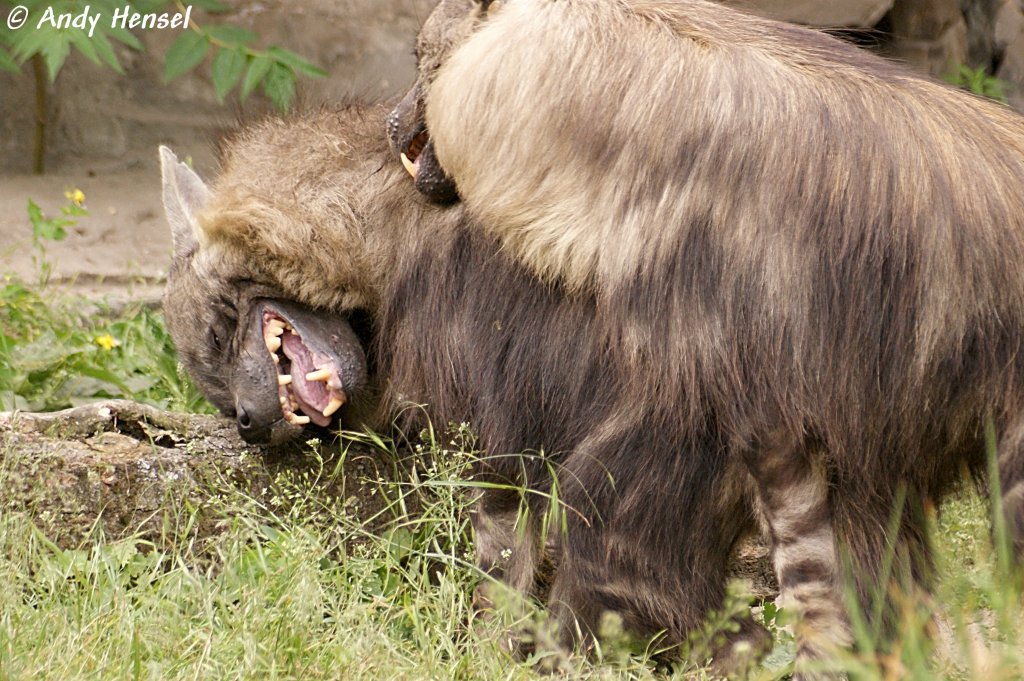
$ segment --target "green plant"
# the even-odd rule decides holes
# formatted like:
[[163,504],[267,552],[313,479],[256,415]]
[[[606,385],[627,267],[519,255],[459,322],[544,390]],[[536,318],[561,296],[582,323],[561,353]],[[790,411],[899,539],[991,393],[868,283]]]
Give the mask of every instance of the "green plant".
[[47,218],[39,206],[30,198],[28,202],[27,210],[32,229],[33,264],[38,274],[38,286],[45,286],[48,282],[53,268],[46,257],[46,242],[63,240],[67,236],[66,228],[76,225],[78,217],[88,216],[88,212],[84,205],[85,196],[78,188],[64,192],[69,203],[60,209],[61,217]]
[[179,369],[172,344],[159,313],[137,304],[115,312],[101,304],[82,304],[81,300],[63,300],[55,295],[47,296],[17,281],[9,280],[0,285],[0,409],[55,410],[107,398],[130,398],[165,408],[210,412],[211,408]]
[[[274,45],[261,49],[254,47],[258,37],[252,32],[230,24],[198,24],[191,17],[191,8],[197,8],[215,14],[226,9],[219,0],[190,0],[188,7],[182,0],[79,0],[0,0],[0,9],[7,8],[9,12],[28,12],[23,25],[16,29],[0,23],[0,69],[19,72],[25,62],[31,62],[36,94],[36,123],[34,153],[34,172],[43,173],[48,110],[46,83],[54,82],[73,49],[94,63],[125,74],[114,46],[118,43],[136,51],[144,51],[144,44],[130,31],[129,14],[177,17],[188,25],[165,54],[164,79],[168,82],[194,69],[211,54],[210,73],[216,96],[220,102],[240,84],[239,97],[244,100],[258,88],[282,111],[288,110],[294,100],[296,79],[300,75],[317,78],[325,75],[324,71],[290,50]],[[77,17],[99,17],[94,24],[86,20],[76,21]]]
[[981,96],[1006,104],[1008,101],[1005,82],[986,72],[985,68],[981,67],[975,69],[963,64],[946,77],[947,82]]
[[78,188],[64,192],[68,202],[57,217],[47,217],[35,202],[28,199],[28,217],[32,227],[33,261],[38,276],[34,287],[8,276],[0,284],[0,409],[54,410],[104,398],[130,398],[167,408],[209,412],[213,410],[179,369],[174,348],[159,314],[139,304],[115,311],[100,303],[85,302],[79,299],[64,299],[46,288],[52,269],[46,255],[46,243],[62,240],[78,218],[89,214],[84,206],[85,196]]

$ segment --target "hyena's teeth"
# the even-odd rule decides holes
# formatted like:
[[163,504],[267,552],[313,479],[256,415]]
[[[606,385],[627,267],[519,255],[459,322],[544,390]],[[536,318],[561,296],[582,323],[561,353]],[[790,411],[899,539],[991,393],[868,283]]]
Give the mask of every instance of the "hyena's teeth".
[[279,395],[279,401],[282,408],[290,407],[289,406],[289,402],[287,398],[283,395]]
[[293,380],[291,374],[278,374],[277,381],[279,386],[285,386],[291,384]]
[[326,417],[333,415],[342,406],[344,402],[340,399],[332,397],[329,403],[323,411],[323,415]]
[[306,381],[317,381],[326,382],[330,380],[332,373],[330,369],[326,368],[322,368],[315,371],[307,373],[305,376]]
[[278,355],[276,354],[272,354],[272,359],[275,365],[277,365],[280,363],[280,359]]
[[266,331],[266,336],[279,336],[283,335],[285,331],[284,327],[280,325],[276,325],[271,322],[267,324]]
[[310,424],[311,420],[308,416],[302,415],[291,414],[286,418],[291,424],[296,425],[305,425]]
[[403,165],[409,174],[415,179],[417,175],[417,167],[415,163],[411,161],[405,153],[401,153],[401,160]]
[[275,353],[280,349],[281,345],[281,340],[278,336],[266,335],[264,337],[267,348],[273,353]]

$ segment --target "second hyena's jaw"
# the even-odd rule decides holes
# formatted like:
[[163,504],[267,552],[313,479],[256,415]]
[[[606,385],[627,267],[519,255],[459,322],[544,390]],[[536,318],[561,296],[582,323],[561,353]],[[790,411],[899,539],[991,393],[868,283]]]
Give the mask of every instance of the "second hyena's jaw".
[[437,159],[432,141],[424,121],[419,87],[413,87],[388,116],[387,127],[389,141],[393,151],[399,157],[407,171],[411,175],[415,188],[433,202],[440,204],[449,204],[458,200],[457,188],[454,181],[443,169]]

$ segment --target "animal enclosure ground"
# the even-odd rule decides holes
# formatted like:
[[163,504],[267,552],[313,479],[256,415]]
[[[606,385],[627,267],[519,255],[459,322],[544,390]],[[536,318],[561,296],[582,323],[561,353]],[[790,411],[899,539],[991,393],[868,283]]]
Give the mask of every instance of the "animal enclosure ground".
[[[462,472],[468,460],[465,454],[437,443],[416,468],[349,467],[307,448],[305,469],[294,461],[271,478],[211,476],[185,493],[164,495],[160,506],[108,536],[95,525],[68,542],[59,520],[38,505],[48,490],[36,487],[37,505],[25,507],[23,493],[7,494],[0,510],[0,578],[6,586],[0,594],[0,679],[40,678],[523,679],[543,678],[530,666],[511,661],[500,649],[501,627],[472,615],[471,591],[480,578],[472,563]],[[964,499],[948,507],[939,536],[947,569],[938,601],[955,625],[975,627],[967,640],[944,629],[944,657],[929,660],[920,634],[926,622],[918,611],[908,611],[907,633],[893,657],[845,663],[863,678],[910,678],[1020,678],[1020,622],[998,623],[999,613],[1010,614],[1013,607],[993,601],[1001,594],[987,563],[985,514],[978,499]],[[573,660],[580,678],[607,679],[703,678],[701,671],[684,667],[673,673],[655,668],[638,645],[607,643],[596,661]],[[7,434],[0,452],[0,488],[32,492],[25,475],[66,452],[28,446]],[[786,636],[776,630],[779,643],[773,657],[752,678],[781,678],[791,657]],[[530,605],[520,615],[527,631],[544,632],[542,611]],[[371,507],[356,508],[351,497],[330,492],[339,488],[357,489]],[[382,462],[388,455],[364,444],[350,454]]]

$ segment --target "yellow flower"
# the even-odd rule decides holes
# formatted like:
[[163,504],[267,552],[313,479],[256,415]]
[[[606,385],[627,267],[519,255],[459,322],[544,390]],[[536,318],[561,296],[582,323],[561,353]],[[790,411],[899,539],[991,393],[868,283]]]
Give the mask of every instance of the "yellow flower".
[[109,351],[121,345],[120,341],[114,338],[109,334],[103,334],[95,338],[95,343],[104,349],[104,350]]
[[81,207],[86,199],[83,191],[77,188],[75,188],[65,191],[64,195],[69,201],[73,202],[76,206]]

